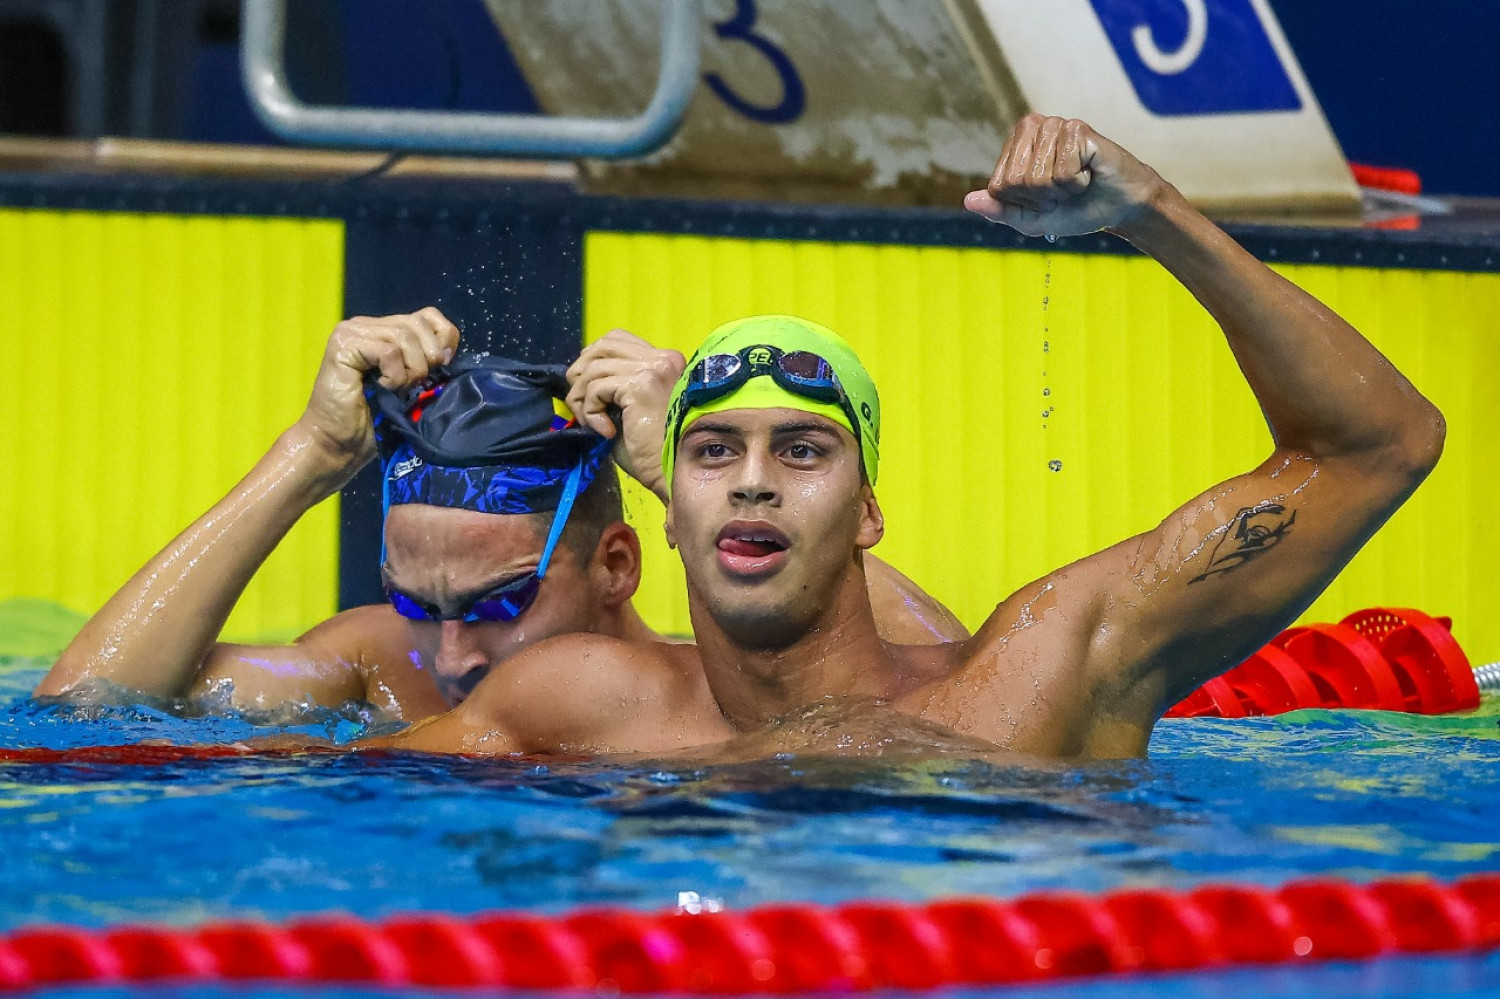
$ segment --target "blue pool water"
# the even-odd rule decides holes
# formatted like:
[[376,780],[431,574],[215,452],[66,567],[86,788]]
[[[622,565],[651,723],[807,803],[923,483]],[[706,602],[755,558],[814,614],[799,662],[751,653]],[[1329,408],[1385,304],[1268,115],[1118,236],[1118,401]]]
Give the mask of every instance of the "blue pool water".
[[[1042,888],[1186,887],[1223,879],[1275,884],[1314,873],[1364,880],[1394,873],[1425,873],[1444,879],[1500,868],[1500,703],[1466,715],[1429,718],[1353,712],[1305,712],[1276,719],[1168,721],[1159,728],[1150,760],[1038,772],[952,758],[900,764],[842,759],[785,759],[723,766],[586,764],[349,755],[189,761],[157,766],[0,764],[0,932],[44,921],[94,926],[141,921],[186,925],[212,919],[347,913],[370,919],[419,910],[469,913],[500,908],[558,913],[586,903],[669,909],[686,890],[736,909],[774,901],[925,900],[954,895],[1008,896]],[[1176,995],[1407,996],[1500,994],[1500,958],[1400,959],[1296,970],[1255,969],[1124,982],[1077,982],[1005,993],[1054,997]],[[0,745],[61,747],[153,739],[218,742],[267,733],[243,720],[180,717],[143,707],[91,709],[38,705],[26,696],[45,665],[39,660],[0,659]],[[322,717],[300,729],[345,740],[363,733],[366,719],[351,711]],[[142,995],[134,990],[54,990],[47,995]],[[180,988],[150,993],[199,997],[215,990]],[[308,995],[269,987],[236,995]],[[393,994],[349,988],[338,997]]]

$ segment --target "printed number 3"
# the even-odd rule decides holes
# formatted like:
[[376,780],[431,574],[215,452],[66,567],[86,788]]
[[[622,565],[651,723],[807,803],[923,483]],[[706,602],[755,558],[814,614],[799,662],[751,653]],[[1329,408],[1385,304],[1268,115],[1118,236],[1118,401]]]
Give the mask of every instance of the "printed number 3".
[[1186,36],[1176,51],[1165,52],[1159,48],[1150,27],[1145,24],[1138,25],[1133,29],[1131,37],[1138,55],[1147,68],[1160,75],[1177,75],[1187,70],[1196,62],[1204,47],[1208,26],[1208,14],[1205,0],[1179,0],[1186,9],[1188,21]]
[[769,124],[783,124],[793,122],[803,114],[806,104],[805,88],[795,67],[787,55],[766,38],[754,32],[757,15],[755,0],[736,0],[735,12],[729,20],[714,25],[717,37],[724,40],[741,41],[755,49],[772,65],[782,84],[781,102],[769,107],[751,103],[736,93],[718,73],[704,73],[704,83],[731,109],[752,120]]

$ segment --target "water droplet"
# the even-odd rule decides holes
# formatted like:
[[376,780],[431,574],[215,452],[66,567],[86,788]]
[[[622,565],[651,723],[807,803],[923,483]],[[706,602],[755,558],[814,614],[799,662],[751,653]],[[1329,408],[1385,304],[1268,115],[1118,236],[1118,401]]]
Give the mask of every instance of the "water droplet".
[[1050,342],[1045,340],[1044,339],[1042,347],[1044,353],[1050,352]]
[[1046,397],[1050,396],[1051,392],[1050,388],[1044,388],[1042,391],[1043,396]]
[[1053,472],[1060,472],[1062,468],[1062,461],[1057,459],[1053,459],[1048,462],[1048,468]]
[[1050,417],[1053,411],[1053,407],[1049,407],[1043,411],[1042,416],[1045,419]]
[[1047,233],[1044,237],[1047,242],[1052,243],[1056,243],[1059,237],[1055,234]]

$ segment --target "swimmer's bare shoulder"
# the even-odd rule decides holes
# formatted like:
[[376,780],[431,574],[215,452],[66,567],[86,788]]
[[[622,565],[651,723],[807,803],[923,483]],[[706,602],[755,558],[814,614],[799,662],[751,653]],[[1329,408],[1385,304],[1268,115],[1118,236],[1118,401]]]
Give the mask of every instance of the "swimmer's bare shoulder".
[[670,753],[689,746],[721,741],[731,734],[712,700],[695,646],[657,642],[637,642],[590,634],[569,634],[545,640],[509,658],[492,671],[457,708],[392,736],[359,743],[363,747],[490,755],[551,754]]
[[1026,585],[999,604],[972,638],[945,646],[906,646],[901,649],[918,684],[896,702],[904,710],[968,735],[984,739],[1008,749],[1058,759],[1103,755],[1132,755],[1145,744],[1133,727],[1123,734],[1128,747],[1121,753],[1101,752],[1105,742],[1120,740],[1096,708],[1113,697],[1090,673],[1092,646],[1100,620],[1099,578],[1109,559],[1095,555]]

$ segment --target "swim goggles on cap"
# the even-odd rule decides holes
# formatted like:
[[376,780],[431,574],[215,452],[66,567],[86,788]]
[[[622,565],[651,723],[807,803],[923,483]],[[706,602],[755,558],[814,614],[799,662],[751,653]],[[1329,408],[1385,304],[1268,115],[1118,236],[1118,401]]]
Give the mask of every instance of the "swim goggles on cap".
[[714,354],[701,358],[688,373],[685,386],[669,419],[669,432],[674,440],[680,432],[683,419],[691,409],[732,393],[754,377],[769,375],[778,386],[794,394],[818,401],[837,404],[848,422],[848,427],[858,442],[860,430],[853,407],[830,363],[819,355],[803,350],[785,352],[771,345],[753,345],[732,354]]
[[421,602],[388,584],[384,590],[392,606],[400,615],[413,621],[436,622],[454,620],[470,623],[489,623],[513,621],[526,611],[535,600],[580,489],[584,462],[579,462],[570,474],[554,516],[537,569],[502,584],[469,602],[451,614],[444,614],[438,608]]

